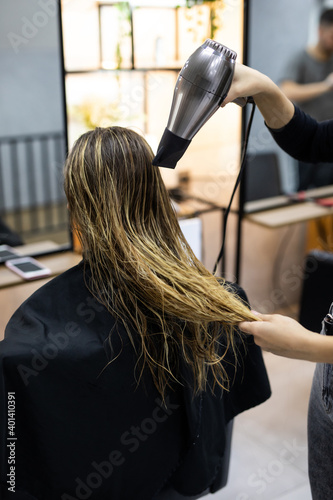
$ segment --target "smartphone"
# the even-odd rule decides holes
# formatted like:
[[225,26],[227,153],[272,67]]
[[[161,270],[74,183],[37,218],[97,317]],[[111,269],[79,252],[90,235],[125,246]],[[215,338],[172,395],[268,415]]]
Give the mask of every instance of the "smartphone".
[[13,248],[7,245],[3,244],[4,245],[0,245],[0,263],[2,263],[6,261],[7,260],[16,258],[20,257],[20,253],[18,252]]
[[40,263],[36,260],[30,257],[22,257],[20,258],[10,259],[5,262],[5,264],[9,269],[17,274],[21,277],[26,280],[32,280],[40,278],[49,276],[51,273],[50,269],[49,269]]

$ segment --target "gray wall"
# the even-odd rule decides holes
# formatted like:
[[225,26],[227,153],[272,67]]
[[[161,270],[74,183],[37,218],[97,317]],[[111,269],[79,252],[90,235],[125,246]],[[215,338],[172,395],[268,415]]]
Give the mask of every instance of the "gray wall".
[[53,0],[0,0],[0,62],[1,66],[0,77],[0,136],[6,136],[64,130],[64,126],[62,105],[63,101],[57,20],[55,9],[57,2]]

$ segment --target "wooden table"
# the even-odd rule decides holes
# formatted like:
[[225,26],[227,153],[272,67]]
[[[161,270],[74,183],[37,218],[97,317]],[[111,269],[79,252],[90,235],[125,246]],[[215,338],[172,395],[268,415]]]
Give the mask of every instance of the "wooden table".
[[305,222],[333,214],[333,207],[324,207],[317,204],[315,202],[309,201],[310,202],[299,203],[283,207],[276,208],[246,215],[246,219],[250,221],[269,228],[276,228],[296,223]]
[[333,214],[333,207],[321,206],[316,201],[318,198],[333,197],[332,186],[327,186],[306,191],[306,200],[290,203],[289,196],[283,196],[273,197],[269,199],[246,203],[244,209],[246,219],[257,224],[270,228],[276,228],[297,223],[306,222],[324,217]]

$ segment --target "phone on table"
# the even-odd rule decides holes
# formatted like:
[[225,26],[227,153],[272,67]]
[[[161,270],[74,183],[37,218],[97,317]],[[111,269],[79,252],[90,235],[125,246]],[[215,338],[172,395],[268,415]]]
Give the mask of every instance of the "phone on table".
[[10,246],[3,244],[4,245],[0,245],[0,263],[2,263],[6,261],[7,260],[16,258],[20,257],[21,254],[15,250],[15,249]]
[[36,260],[30,257],[22,257],[20,258],[10,259],[5,262],[5,264],[9,269],[17,274],[21,277],[26,280],[32,280],[40,278],[49,276],[51,273],[50,269],[49,269],[42,264]]

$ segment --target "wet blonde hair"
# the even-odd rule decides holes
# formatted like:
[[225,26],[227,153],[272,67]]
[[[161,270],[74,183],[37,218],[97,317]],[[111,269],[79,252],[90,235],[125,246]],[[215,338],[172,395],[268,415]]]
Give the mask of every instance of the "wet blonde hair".
[[239,321],[256,319],[245,305],[231,291],[228,287],[209,272],[195,256],[181,232],[178,221],[158,168],[152,165],[153,153],[144,138],[130,129],[120,127],[98,128],[83,135],[78,139],[69,154],[65,167],[65,188],[73,226],[77,229],[82,246],[85,261],[89,266],[91,275],[88,286],[96,298],[105,305],[112,315],[123,324],[131,341],[137,352],[140,378],[145,368],[149,369],[155,385],[163,397],[172,380],[178,378],[178,362],[181,355],[192,371],[195,392],[206,389],[208,369],[212,370],[214,381],[224,388],[228,388],[228,377],[222,362],[228,350],[235,347],[235,328]]

